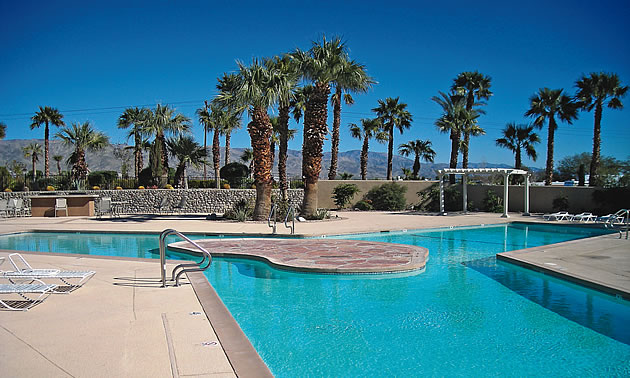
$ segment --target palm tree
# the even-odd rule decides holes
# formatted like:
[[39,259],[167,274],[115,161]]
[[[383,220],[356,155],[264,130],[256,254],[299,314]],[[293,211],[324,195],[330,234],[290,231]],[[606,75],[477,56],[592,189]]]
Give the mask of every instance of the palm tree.
[[157,104],[155,110],[151,112],[143,124],[142,132],[146,135],[155,137],[151,150],[153,161],[151,167],[154,178],[160,178],[160,186],[165,186],[168,175],[168,157],[166,141],[166,134],[170,134],[176,136],[183,132],[190,132],[190,119],[181,114],[176,114],[174,110],[167,105]]
[[417,180],[419,178],[420,166],[421,168],[420,161],[421,159],[427,162],[434,162],[434,160],[436,153],[431,147],[432,144],[430,140],[421,140],[417,140],[408,142],[399,146],[399,153],[404,156],[415,155],[413,167],[412,177]]
[[[204,133],[204,137],[203,148],[207,155],[207,134],[211,131],[212,127],[212,122],[210,113],[208,110],[209,106],[207,101],[204,101],[204,107],[196,110],[197,115],[200,123],[203,127]],[[204,180],[207,180],[207,167],[204,159],[203,166],[203,174]]]
[[252,149],[248,148],[246,148],[241,155],[240,158],[246,165],[247,163],[250,173],[250,175],[252,175],[254,171],[254,163],[255,163]]
[[49,177],[49,125],[53,125],[58,127],[65,126],[63,119],[63,115],[55,108],[47,107],[49,106],[42,107],[40,106],[38,112],[31,118],[32,122],[30,126],[31,130],[40,127],[43,123],[45,126],[44,148],[45,152],[45,177]]
[[620,99],[625,96],[628,90],[628,86],[622,86],[618,75],[599,72],[601,73],[591,73],[590,76],[582,76],[576,83],[578,90],[576,98],[581,109],[588,111],[595,109],[594,116],[594,131],[592,160],[590,166],[590,171],[589,186],[598,186],[602,184],[598,174],[600,163],[601,131],[601,122],[604,105],[612,109],[622,109],[623,105]]
[[331,97],[331,102],[333,106],[333,121],[331,145],[331,161],[328,176],[329,180],[334,180],[337,174],[338,150],[340,137],[339,135],[341,120],[341,105],[342,99],[348,105],[354,104],[354,100],[351,93],[366,93],[376,81],[366,74],[365,66],[354,61],[348,60],[344,53],[341,58],[337,70],[337,74],[332,83],[335,88],[335,92]]
[[134,138],[134,155],[135,161],[134,168],[136,179],[143,168],[143,157],[142,153],[143,137],[143,126],[150,114],[150,109],[135,107],[133,108],[127,108],[119,118],[118,121],[118,128],[122,129],[131,128],[127,138],[132,137]]
[[534,145],[535,144],[540,142],[539,135],[533,132],[533,126],[523,125],[518,125],[514,123],[508,123],[502,131],[503,137],[496,139],[496,145],[511,150],[515,155],[515,169],[521,169],[522,165],[522,157],[521,159],[522,150],[524,149],[527,155],[535,162],[537,158],[537,154]]
[[537,128],[542,128],[545,122],[548,122],[547,156],[545,178],[545,185],[551,185],[553,177],[553,160],[554,138],[555,131],[557,127],[556,116],[562,121],[572,124],[573,120],[577,119],[577,113],[578,105],[568,96],[563,93],[563,89],[552,90],[548,88],[540,88],[538,93],[533,95],[530,99],[530,108],[526,111],[525,116],[535,118],[533,123]]
[[[476,120],[480,114],[474,109],[467,111],[464,97],[453,92],[446,94],[440,91],[439,96],[433,96],[432,100],[442,107],[443,113],[439,119],[434,123],[441,132],[450,134],[451,144],[451,151],[449,164],[449,168],[456,168],[461,141],[461,135],[467,130],[470,132],[475,130]],[[455,184],[455,176],[451,174],[449,180],[451,184]]]
[[[222,132],[225,137],[225,148],[224,165],[226,165],[230,162],[231,142],[231,133],[235,130],[240,128],[242,115],[246,108],[242,106],[234,106],[224,109],[232,116],[228,117],[229,122],[227,124],[223,125]],[[237,74],[232,74],[224,73],[222,77],[218,79],[217,88],[220,92],[231,93],[235,87],[238,81]]]
[[256,163],[254,167],[254,176],[256,188],[256,202],[253,216],[255,220],[265,220],[271,208],[271,195],[272,185],[270,147],[270,140],[272,129],[267,110],[271,106],[276,103],[282,90],[288,86],[288,79],[276,70],[268,69],[255,58],[250,66],[246,66],[240,62],[237,62],[239,69],[236,85],[228,92],[221,91],[217,97],[220,104],[228,107],[237,108],[246,106],[250,108],[251,121],[248,125],[254,159]]
[[178,187],[188,188],[187,166],[190,165],[197,167],[205,163],[204,159],[207,155],[207,150],[202,147],[190,136],[181,136],[167,140],[167,143],[170,153],[178,158],[179,162],[175,174],[175,181]]
[[371,119],[365,119],[361,119],[361,127],[353,123],[349,124],[350,130],[352,137],[363,140],[363,143],[360,158],[360,171],[362,180],[366,180],[367,174],[368,153],[369,147],[369,141],[373,136],[380,142],[384,142],[388,140],[388,134],[381,130],[381,121],[379,118]]
[[220,188],[220,140],[219,136],[225,132],[226,125],[233,125],[239,122],[238,116],[234,113],[230,113],[227,109],[230,108],[222,108],[218,102],[214,100],[211,106],[210,120],[209,127],[214,130],[214,133],[212,147],[213,162],[215,175],[216,188]]
[[389,97],[383,101],[384,100],[378,100],[379,106],[371,110],[376,113],[382,124],[383,129],[388,133],[388,156],[387,177],[388,181],[393,179],[392,165],[393,161],[394,129],[398,129],[402,135],[404,129],[410,128],[413,120],[411,113],[406,110],[407,104],[399,102],[399,97],[393,98]]
[[58,175],[61,175],[61,166],[60,164],[63,158],[63,156],[61,155],[53,155],[52,157],[53,159],[56,163],[57,168],[58,172]]
[[5,138],[6,136],[6,132],[7,126],[4,122],[0,122],[0,140]]
[[42,154],[42,150],[41,146],[37,143],[31,143],[23,148],[23,153],[26,158],[31,158],[32,162],[33,182],[36,178],[36,164],[39,160]]
[[69,160],[74,162],[71,172],[71,177],[76,180],[85,180],[89,171],[85,157],[86,150],[93,151],[101,150],[109,144],[109,139],[105,134],[94,129],[88,120],[82,124],[76,123],[72,123],[71,127],[63,127],[55,136],[63,140],[65,144],[74,147],[74,151]]
[[[491,78],[476,71],[472,72],[461,72],[454,80],[451,90],[465,98],[466,104],[466,110],[470,112],[476,106],[478,114],[485,114],[485,112],[477,107],[487,105],[483,102],[476,102],[476,101],[489,99],[493,94],[490,90],[491,84]],[[475,136],[485,134],[484,130],[478,127],[463,131],[464,139],[462,145],[462,168],[468,168],[468,156],[470,136]]]

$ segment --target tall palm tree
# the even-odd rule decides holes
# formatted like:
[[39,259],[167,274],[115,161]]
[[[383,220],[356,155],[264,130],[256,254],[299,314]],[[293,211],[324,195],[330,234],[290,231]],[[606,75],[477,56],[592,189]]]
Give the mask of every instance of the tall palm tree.
[[369,146],[369,140],[374,137],[380,142],[383,143],[388,140],[388,134],[381,130],[381,121],[379,118],[371,119],[365,119],[361,119],[361,127],[353,123],[349,124],[349,126],[352,137],[363,141],[363,143],[360,158],[360,171],[362,180],[367,180],[367,169]]
[[60,164],[63,159],[63,156],[61,155],[54,155],[52,156],[53,160],[57,163],[56,164],[58,172],[58,175],[61,175],[61,164]]
[[419,164],[421,159],[427,162],[434,162],[434,160],[436,153],[431,146],[432,144],[430,140],[421,140],[417,140],[408,142],[399,146],[399,153],[404,156],[408,156],[414,153],[414,163],[412,167],[412,177],[415,179],[419,179],[419,174],[421,165]]
[[[472,72],[461,72],[454,80],[451,90],[465,98],[466,106],[466,110],[470,112],[473,108],[477,108],[477,113],[482,114],[486,113],[477,107],[485,105],[485,102],[476,102],[482,100],[487,100],[494,94],[490,91],[491,83],[491,78],[476,71]],[[462,156],[462,168],[468,168],[468,155],[470,140],[470,135],[475,136],[485,134],[482,129],[478,127],[463,131]]]
[[413,118],[410,112],[406,110],[407,104],[399,102],[399,97],[393,98],[389,97],[384,100],[378,100],[379,106],[372,109],[381,121],[383,129],[388,133],[388,156],[387,179],[392,181],[393,175],[392,167],[393,159],[394,133],[394,129],[398,129],[402,135],[404,129],[410,128]]
[[335,92],[331,95],[331,102],[333,106],[333,122],[331,144],[331,161],[328,176],[329,180],[334,180],[337,174],[338,150],[340,137],[339,135],[341,120],[341,105],[342,99],[348,105],[354,104],[354,100],[351,93],[365,93],[376,83],[372,77],[368,76],[364,65],[358,63],[353,60],[349,60],[344,54],[339,61],[339,65],[337,69],[337,74],[332,83],[335,88]]
[[168,147],[171,154],[178,158],[179,162],[175,174],[175,181],[178,187],[188,188],[187,166],[190,165],[198,167],[205,162],[205,158],[207,155],[207,150],[202,147],[190,136],[185,136],[179,135],[178,137],[167,140]]
[[5,138],[6,136],[6,132],[7,126],[4,122],[0,122],[0,140]]
[[515,155],[515,169],[522,169],[522,150],[524,149],[527,156],[528,156],[535,162],[537,158],[537,153],[535,149],[534,144],[541,142],[538,134],[533,132],[533,126],[523,125],[518,125],[512,122],[507,124],[505,128],[502,131],[503,137],[496,139],[496,145],[511,150]]
[[594,131],[592,160],[590,166],[590,171],[589,186],[597,186],[601,185],[601,180],[598,173],[600,162],[601,133],[601,123],[604,104],[610,109],[623,109],[623,104],[620,99],[625,96],[628,90],[628,86],[622,86],[618,75],[599,72],[601,73],[592,73],[588,76],[582,76],[576,83],[578,90],[576,98],[581,109],[588,111],[595,109],[594,116]]
[[147,135],[155,137],[152,147],[153,162],[152,171],[154,177],[160,179],[160,186],[165,185],[168,177],[168,155],[166,141],[166,134],[177,136],[181,133],[190,131],[190,119],[181,114],[176,114],[175,110],[166,105],[157,104],[155,110],[151,112],[143,124],[142,132]]
[[31,130],[39,127],[43,124],[45,127],[44,148],[45,154],[45,177],[49,177],[49,125],[53,125],[58,127],[65,126],[63,119],[63,115],[56,108],[52,108],[47,106],[43,107],[40,106],[38,112],[31,118],[32,122],[30,126]]
[[124,129],[132,127],[127,137],[134,137],[134,156],[135,162],[134,167],[135,177],[137,178],[139,174],[142,170],[144,165],[142,152],[143,146],[143,126],[150,115],[150,110],[146,108],[141,108],[136,107],[132,108],[127,108],[119,118],[118,121],[118,128]]
[[[451,141],[451,151],[449,164],[449,168],[456,168],[457,164],[458,156],[461,145],[461,135],[466,130],[475,131],[476,120],[480,114],[474,109],[467,111],[464,97],[453,92],[446,94],[440,91],[438,96],[433,96],[432,100],[442,107],[443,113],[435,122],[436,127],[443,133],[449,133]],[[451,174],[449,179],[451,184],[455,184],[455,176]]]
[[[207,155],[207,135],[212,129],[212,121],[211,116],[209,110],[209,106],[207,101],[204,101],[204,107],[196,110],[197,115],[199,120],[199,123],[203,126],[204,136],[203,148]],[[203,174],[204,180],[207,180],[207,165],[204,159],[203,166]]]
[[85,180],[89,171],[85,157],[86,150],[93,151],[101,150],[109,144],[109,139],[105,134],[94,129],[88,120],[82,124],[78,123],[74,123],[69,127],[63,127],[55,136],[63,140],[65,144],[74,147],[73,155],[70,159],[74,162],[71,172],[71,178],[79,180]]
[[323,142],[328,131],[327,125],[328,97],[330,93],[330,83],[336,78],[337,70],[342,59],[347,59],[347,48],[340,38],[336,37],[329,41],[323,36],[322,42],[313,41],[311,49],[307,51],[297,50],[291,54],[298,66],[303,78],[307,81],[313,83],[308,96],[304,114],[304,131],[302,171],[305,180],[304,196],[301,211],[304,218],[314,218],[317,213],[317,194],[319,175],[321,171]]
[[[241,120],[243,112],[245,111],[247,107],[239,106],[236,104],[233,104],[225,109],[231,116],[228,118],[231,122],[223,125],[222,131],[225,138],[225,148],[224,165],[226,165],[230,162],[231,142],[231,133],[235,130],[241,128]],[[227,93],[231,93],[234,89],[238,82],[238,78],[236,74],[232,73],[224,73],[222,77],[218,78],[218,82],[216,87],[220,92]]]
[[221,107],[221,104],[215,100],[210,107],[211,111],[210,116],[210,126],[214,133],[212,147],[212,151],[216,188],[220,188],[220,135],[225,133],[226,127],[228,128],[239,122],[239,116],[232,112],[230,112],[230,108],[226,107]]
[[553,177],[553,161],[554,139],[555,131],[557,127],[556,117],[569,124],[572,124],[573,120],[577,119],[577,113],[578,105],[568,96],[563,93],[563,89],[552,90],[548,88],[542,88],[530,98],[530,108],[525,112],[525,116],[535,118],[533,123],[537,128],[542,128],[545,122],[548,122],[547,156],[545,178],[545,185],[551,185]]
[[276,70],[272,70],[260,63],[258,59],[254,59],[251,65],[247,66],[240,62],[237,62],[239,68],[237,82],[230,91],[221,91],[217,97],[218,102],[224,106],[237,108],[245,106],[249,107],[251,121],[248,125],[254,159],[256,163],[254,167],[254,176],[256,188],[256,202],[253,216],[255,220],[265,220],[271,208],[271,195],[272,185],[270,140],[272,128],[267,109],[277,102],[280,93],[288,84],[287,78]]
[[37,143],[31,143],[23,148],[23,153],[26,158],[31,158],[32,162],[33,182],[36,178],[36,164],[39,160],[42,154],[42,146]]

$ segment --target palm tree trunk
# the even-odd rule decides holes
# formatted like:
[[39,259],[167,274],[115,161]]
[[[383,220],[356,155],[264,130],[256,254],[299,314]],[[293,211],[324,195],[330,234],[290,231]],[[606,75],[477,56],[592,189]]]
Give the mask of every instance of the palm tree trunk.
[[517,147],[515,155],[515,169],[521,169],[522,164],[521,151],[521,146]]
[[392,168],[393,160],[393,145],[394,129],[394,125],[390,124],[388,128],[389,130],[388,154],[387,177],[388,181],[393,179],[393,171],[392,173],[393,167]]
[[135,156],[135,178],[137,179],[143,167],[142,146],[142,139],[140,133],[136,130],[134,133],[134,140],[135,144],[134,148]]
[[183,169],[182,179],[183,181],[183,187],[184,189],[188,189],[189,188],[188,184],[187,169],[186,165],[184,162]]
[[36,178],[36,160],[37,158],[35,154],[32,154],[32,165],[33,179],[33,183],[35,182]]
[[304,134],[303,157],[303,173],[305,181],[305,186],[302,210],[302,215],[306,218],[312,218],[316,216],[318,203],[317,194],[318,188],[317,184],[321,170],[323,141],[327,133],[327,102],[330,88],[328,83],[316,82],[313,88],[312,94],[309,97],[304,116]]
[[[451,130],[450,138],[452,142],[450,160],[449,164],[449,168],[457,168],[457,162],[459,146],[459,133],[455,130]],[[449,184],[455,184],[455,175],[449,175]]]
[[553,114],[549,117],[548,133],[547,156],[545,178],[545,185],[547,186],[551,185],[553,178],[553,160],[554,138],[556,123]]
[[253,218],[258,221],[265,220],[271,208],[271,191],[272,187],[271,172],[270,145],[270,139],[272,132],[272,126],[265,108],[255,107],[252,113],[252,119],[248,126],[248,130],[250,135],[253,155],[254,167],[254,176],[257,194]]
[[161,151],[162,155],[161,156],[163,169],[160,182],[160,187],[164,187],[168,182],[169,167],[168,166],[168,151],[164,134],[160,134],[159,139],[161,146]]
[[412,169],[413,169],[413,173],[414,179],[418,179],[419,176],[418,176],[420,169],[420,159],[419,154],[416,153],[415,156],[414,163]]
[[49,125],[47,121],[45,124],[45,173],[45,177],[49,177]]
[[229,164],[230,160],[230,149],[231,133],[230,131],[226,131],[225,138],[225,161],[224,165],[225,165]]
[[220,146],[219,129],[215,128],[214,132],[212,148],[215,180],[215,187],[220,190]]
[[288,133],[289,111],[289,106],[281,106],[279,109],[279,116],[278,120],[280,128],[280,140],[278,161],[279,183],[282,200],[287,202],[288,198],[288,180],[286,168],[288,144]]
[[[207,152],[207,130],[205,126],[204,127],[204,147],[203,145],[204,152],[208,153]],[[204,180],[207,180],[207,165],[205,160],[204,159],[203,166],[203,174]]]
[[595,108],[594,118],[595,116],[594,125],[593,147],[592,160],[590,166],[589,186],[600,186],[601,184],[600,179],[598,175],[598,171],[600,163],[601,132],[602,106],[600,102],[598,102]]
[[61,168],[60,163],[58,160],[56,163],[58,171],[58,175],[61,175]]
[[468,168],[468,155],[469,149],[470,133],[466,132],[464,134],[464,142],[462,148],[462,160],[463,158],[462,167],[464,168]]
[[337,86],[333,106],[333,125],[332,129],[331,150],[331,159],[328,176],[328,180],[333,180],[337,177],[338,154],[340,135],[340,122],[341,104],[341,100],[342,92],[339,86]]
[[272,139],[270,141],[270,158],[272,174],[272,181],[273,179],[273,168],[275,160],[275,150],[276,144],[272,137]]
[[363,143],[360,159],[360,167],[362,180],[366,180],[367,172],[368,153],[369,145],[369,138],[366,136]]

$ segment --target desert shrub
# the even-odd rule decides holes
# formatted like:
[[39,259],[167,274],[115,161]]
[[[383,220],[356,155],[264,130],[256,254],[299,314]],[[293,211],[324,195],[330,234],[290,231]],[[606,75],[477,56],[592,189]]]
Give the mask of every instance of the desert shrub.
[[374,208],[369,200],[361,200],[354,205],[354,208],[361,211],[369,211],[374,209]]
[[118,178],[118,173],[115,171],[94,171],[88,175],[88,182],[90,186],[97,186],[102,187],[108,189],[110,188],[113,181]]
[[240,221],[238,222],[243,222],[252,218],[253,214],[254,207],[251,201],[245,199],[241,199],[235,203],[231,209],[227,211],[224,215],[225,218]]
[[319,208],[312,218],[309,219],[318,220],[329,219],[330,217],[330,215],[328,210],[329,209]]
[[497,195],[494,191],[488,190],[485,197],[483,201],[484,211],[488,212],[501,213],[503,212],[503,199]]
[[304,187],[304,182],[301,180],[297,179],[295,180],[291,180],[289,183],[289,188],[294,189],[303,189]]
[[220,177],[228,182],[230,186],[236,188],[240,186],[244,178],[249,177],[249,168],[245,165],[238,162],[232,162],[220,168]]
[[333,194],[332,198],[333,198],[336,205],[341,209],[348,205],[354,196],[360,191],[357,185],[353,184],[345,183],[347,184],[341,184],[337,186],[333,189]]
[[552,208],[556,211],[567,211],[569,208],[569,204],[568,197],[564,196],[561,196],[554,198],[552,204]]
[[[209,180],[188,180],[189,188],[193,189],[206,188],[216,188],[216,181],[213,179]],[[220,184],[221,188],[223,185],[227,185],[229,183],[225,180],[221,180]]]
[[373,188],[366,194],[365,199],[370,200],[375,210],[404,210],[406,205],[404,195],[407,189],[407,188],[394,182],[390,182]]

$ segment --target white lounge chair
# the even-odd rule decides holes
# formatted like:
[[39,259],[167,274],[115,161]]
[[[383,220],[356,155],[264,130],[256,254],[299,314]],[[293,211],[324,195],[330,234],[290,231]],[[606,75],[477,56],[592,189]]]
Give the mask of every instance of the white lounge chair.
[[559,211],[559,212],[548,214],[543,215],[543,219],[550,221],[552,220],[556,221],[569,219],[574,216],[570,214],[566,211]]
[[55,292],[60,292],[69,293],[81,287],[95,275],[96,271],[66,271],[55,269],[35,269],[18,253],[9,254],[9,261],[16,271],[0,271],[0,277],[8,279],[13,283],[31,280],[46,279],[60,279],[66,286],[58,286]]
[[113,217],[113,211],[111,201],[112,203],[111,198],[107,197],[103,197],[99,202],[99,203],[96,216],[99,220],[103,215],[108,214],[110,215],[110,218]]
[[55,217],[57,217],[57,212],[58,210],[63,211],[65,211],[67,217],[68,215],[68,211],[67,202],[66,198],[56,198],[55,205],[55,210],[54,208],[55,213]]
[[8,204],[9,200],[5,199],[0,199],[0,216],[4,217],[8,217],[9,212],[8,208]]
[[594,221],[597,217],[592,214],[593,213],[588,212],[584,212],[579,214],[578,214],[571,217],[570,220],[576,222],[583,222]]
[[[1,308],[16,311],[25,311],[42,302],[57,288],[57,285],[52,284],[48,284],[36,279],[32,281],[37,283],[21,284],[0,284],[0,295],[14,295],[19,296],[19,299],[13,299],[9,300],[5,299],[0,301]],[[39,296],[34,299],[30,298],[27,294],[39,294]]]

